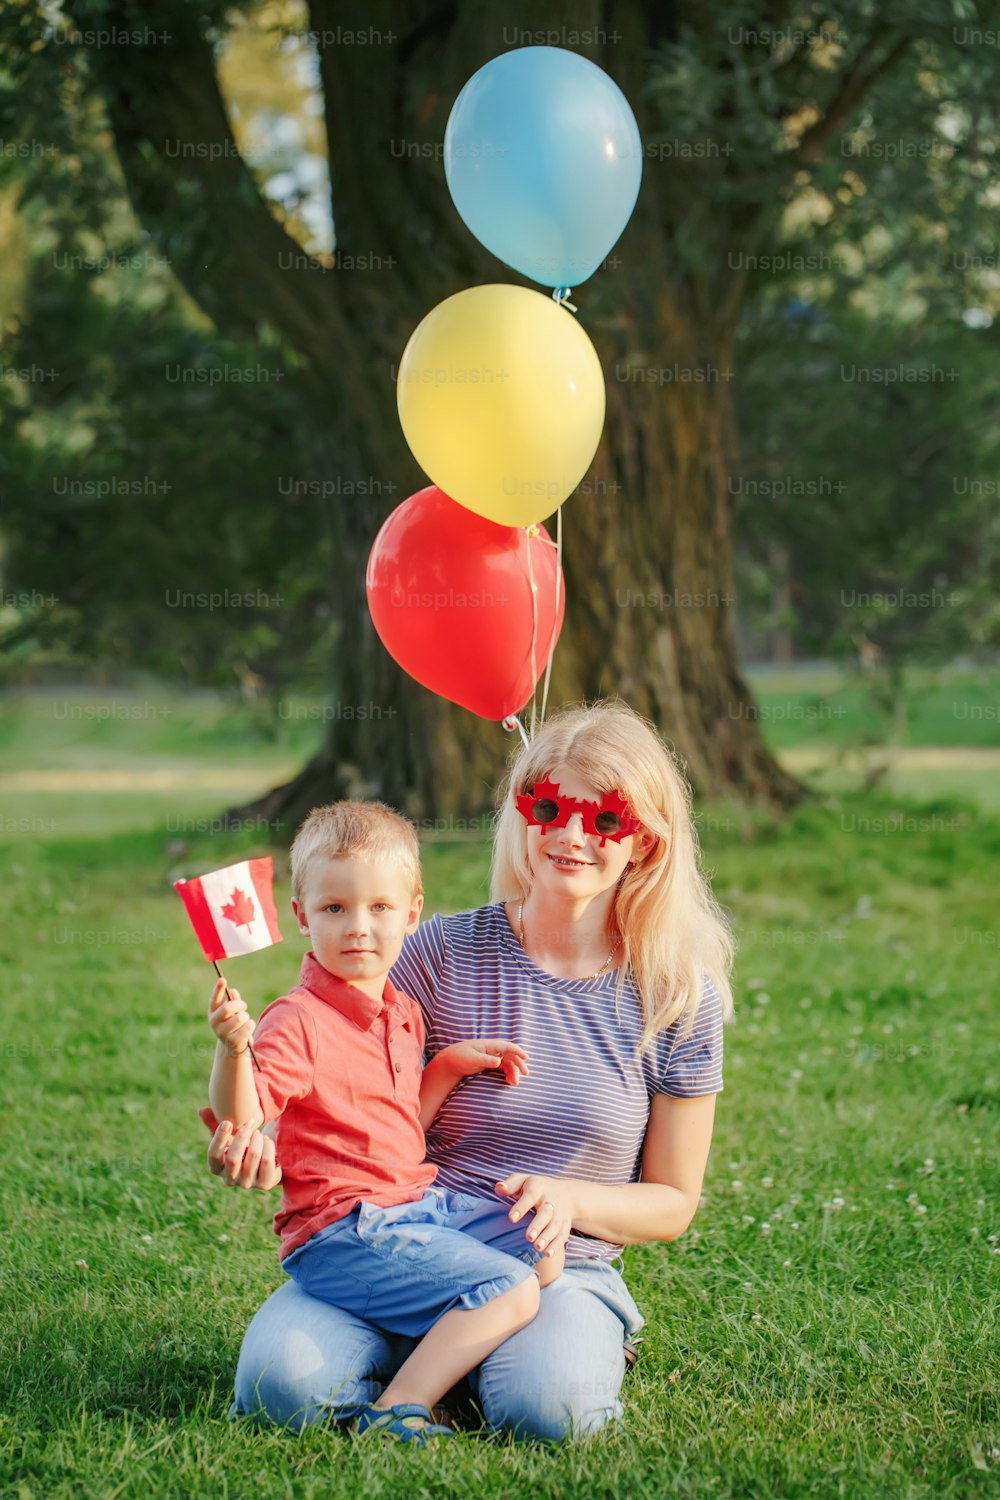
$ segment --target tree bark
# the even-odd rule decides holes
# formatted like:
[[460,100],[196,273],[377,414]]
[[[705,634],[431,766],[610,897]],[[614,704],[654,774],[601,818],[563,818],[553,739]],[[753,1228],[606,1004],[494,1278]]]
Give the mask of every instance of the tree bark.
[[[509,31],[537,25],[537,12],[523,0],[498,14],[489,4],[443,5],[417,0],[403,13],[387,0],[311,0],[312,30],[369,29],[387,39],[368,47],[320,47],[338,254],[336,270],[301,265],[301,252],[264,204],[235,148],[197,7],[162,6],[166,44],[95,51],[123,172],[137,214],[172,260],[175,272],[223,331],[244,335],[264,319],[299,357],[304,391],[324,425],[342,477],[395,486],[395,500],[425,483],[403,441],[395,411],[393,372],[410,331],[446,295],[477,282],[515,280],[467,233],[450,201],[438,148],[452,102],[471,73],[511,44]],[[593,470],[564,511],[567,615],[555,660],[551,705],[616,693],[653,720],[679,752],[698,791],[710,795],[736,794],[788,806],[805,793],[768,750],[736,651],[727,479],[737,453],[732,394],[734,338],[743,298],[743,279],[726,268],[726,248],[758,240],[780,211],[780,195],[754,207],[738,196],[727,207],[701,201],[696,178],[649,164],[636,213],[609,266],[578,292],[579,317],[599,348],[608,388],[608,420]],[[418,818],[473,817],[489,807],[507,745],[503,730],[432,696],[396,669],[375,636],[362,595],[367,552],[388,507],[373,504],[369,514],[349,505],[335,517],[339,565],[332,587],[342,623],[331,685],[332,716],[322,750],[293,782],[268,794],[255,808],[294,822],[313,804],[340,795],[377,794]],[[633,0],[578,6],[559,1],[546,12],[545,27],[593,30],[593,45],[577,47],[615,77],[635,108],[644,141],[651,129],[645,86],[648,53],[677,21],[673,9]],[[145,24],[139,0],[111,0],[107,20],[124,28]],[[695,204],[698,210],[698,265],[676,254]],[[347,270],[344,255],[364,258],[365,269]],[[281,269],[282,252],[296,254],[294,269]]]

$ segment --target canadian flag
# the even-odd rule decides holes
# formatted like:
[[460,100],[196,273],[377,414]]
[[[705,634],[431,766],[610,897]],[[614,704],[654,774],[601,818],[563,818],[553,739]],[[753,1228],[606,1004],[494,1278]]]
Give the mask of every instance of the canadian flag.
[[247,860],[188,880],[175,881],[174,885],[184,904],[206,958],[209,962],[260,950],[282,941],[273,894],[273,861],[270,856]]

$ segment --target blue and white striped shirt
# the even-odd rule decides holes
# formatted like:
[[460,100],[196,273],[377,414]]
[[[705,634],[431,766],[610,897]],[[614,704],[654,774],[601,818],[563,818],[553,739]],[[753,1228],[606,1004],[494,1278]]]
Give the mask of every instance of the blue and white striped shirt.
[[[553,977],[528,959],[511,928],[501,903],[449,916],[435,915],[406,938],[390,980],[420,1003],[426,1021],[428,1060],[449,1044],[477,1036],[510,1039],[526,1049],[530,1075],[513,1088],[495,1071],[464,1078],[448,1098],[427,1134],[428,1158],[439,1167],[439,1185],[504,1202],[494,1184],[516,1170],[620,1185],[637,1180],[652,1095],[699,1096],[722,1091],[723,1020],[720,998],[709,981],[691,1036],[680,1039],[681,1021],[660,1033],[644,1057],[637,1053],[643,1022],[637,993],[629,981],[616,1008],[614,971],[594,981]],[[567,1257],[613,1260],[623,1247],[574,1232],[567,1243]]]

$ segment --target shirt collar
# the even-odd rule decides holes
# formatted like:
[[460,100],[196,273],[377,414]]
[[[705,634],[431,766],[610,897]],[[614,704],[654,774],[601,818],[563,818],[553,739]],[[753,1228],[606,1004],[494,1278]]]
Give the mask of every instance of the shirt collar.
[[299,983],[311,993],[340,1012],[360,1030],[370,1031],[385,1009],[397,1008],[402,998],[387,977],[381,999],[376,1000],[358,988],[332,974],[321,965],[311,951],[303,957]]

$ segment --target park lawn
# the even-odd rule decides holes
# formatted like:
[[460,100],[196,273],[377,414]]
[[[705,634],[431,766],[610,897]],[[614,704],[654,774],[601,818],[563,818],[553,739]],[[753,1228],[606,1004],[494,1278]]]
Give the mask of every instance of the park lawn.
[[[299,1438],[228,1423],[225,1413],[241,1335],[253,1311],[281,1278],[269,1224],[273,1200],[223,1191],[203,1169],[205,1137],[194,1111],[204,1101],[211,1046],[203,1013],[209,978],[169,880],[264,848],[252,829],[229,835],[192,831],[180,848],[157,813],[143,828],[138,795],[125,797],[139,826],[102,836],[84,829],[6,835],[10,907],[1,1029],[5,1079],[3,1217],[10,1226],[0,1269],[6,1312],[1,1331],[0,1493],[26,1497],[491,1496],[976,1496],[996,1493],[1000,1440],[996,1368],[1000,1114],[996,961],[1000,932],[994,890],[1000,823],[957,801],[912,805],[881,792],[806,806],[783,823],[733,807],[700,810],[707,865],[741,935],[736,1023],[727,1033],[726,1077],[700,1214],[679,1242],[629,1248],[625,1271],[648,1321],[640,1365],[627,1379],[623,1428],[562,1451],[467,1434],[421,1455],[316,1431]],[[429,910],[473,904],[486,898],[487,845],[434,843],[425,849]],[[287,944],[229,967],[258,1010],[296,974],[298,941]],[[287,911],[285,859],[278,853],[280,907]]]
[[748,674],[756,702],[755,714],[770,744],[777,750],[800,746],[835,747],[878,745],[889,742],[918,747],[1000,747],[1000,674],[994,666],[971,669],[910,666],[903,673],[900,705],[896,706],[883,674],[869,675],[819,666],[805,670],[751,669]]

